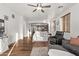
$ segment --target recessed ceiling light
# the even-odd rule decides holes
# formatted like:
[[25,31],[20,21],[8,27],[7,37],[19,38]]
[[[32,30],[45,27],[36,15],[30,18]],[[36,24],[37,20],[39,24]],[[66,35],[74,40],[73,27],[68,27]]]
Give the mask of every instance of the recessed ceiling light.
[[37,10],[41,10],[42,8],[41,7],[37,7]]

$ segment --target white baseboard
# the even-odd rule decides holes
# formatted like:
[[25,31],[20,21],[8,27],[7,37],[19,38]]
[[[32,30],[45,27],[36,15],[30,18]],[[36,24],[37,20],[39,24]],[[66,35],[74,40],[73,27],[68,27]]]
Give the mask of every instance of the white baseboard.
[[8,46],[6,49],[0,52],[0,54],[1,54],[7,51],[8,50],[9,50]]

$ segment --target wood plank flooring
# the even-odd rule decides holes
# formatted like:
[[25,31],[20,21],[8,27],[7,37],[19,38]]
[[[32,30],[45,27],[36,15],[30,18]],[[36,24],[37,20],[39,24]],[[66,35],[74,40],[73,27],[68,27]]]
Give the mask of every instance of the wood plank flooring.
[[[31,52],[31,50],[27,50],[28,47],[26,46],[27,44],[23,42],[27,42],[26,39],[22,39],[24,40],[19,40],[16,44],[13,50],[10,55],[11,56],[30,56]],[[33,47],[43,47],[46,46],[44,47],[48,46],[48,42],[44,42],[38,41],[39,42],[34,42],[32,43]],[[14,44],[14,43],[10,46],[9,47],[10,49],[2,54],[0,56],[7,56],[9,52]]]
[[48,47],[48,41],[36,41],[34,42],[33,43],[33,47]]

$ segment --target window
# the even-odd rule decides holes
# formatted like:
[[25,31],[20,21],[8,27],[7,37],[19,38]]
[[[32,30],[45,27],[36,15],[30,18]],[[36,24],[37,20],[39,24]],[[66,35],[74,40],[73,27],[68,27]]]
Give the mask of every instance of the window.
[[70,32],[70,13],[67,14],[62,17],[62,31],[66,32]]

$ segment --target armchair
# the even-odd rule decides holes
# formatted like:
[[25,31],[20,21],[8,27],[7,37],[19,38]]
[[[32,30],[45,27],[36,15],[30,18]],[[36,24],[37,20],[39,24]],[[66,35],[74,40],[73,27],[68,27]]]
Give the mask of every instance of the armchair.
[[55,44],[62,45],[62,39],[65,39],[63,38],[64,32],[60,31],[57,31],[55,36],[50,36],[49,39],[50,44]]

